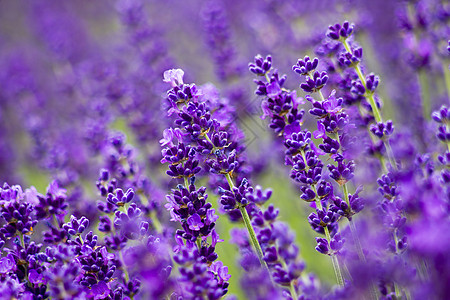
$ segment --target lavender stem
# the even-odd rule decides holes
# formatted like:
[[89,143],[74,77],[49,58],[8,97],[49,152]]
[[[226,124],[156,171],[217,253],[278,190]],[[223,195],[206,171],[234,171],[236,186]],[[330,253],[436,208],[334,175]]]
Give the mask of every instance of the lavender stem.
[[[266,268],[266,269],[269,273],[270,274],[267,264],[264,259],[264,255],[261,247],[259,243],[255,232],[251,224],[251,221],[247,211],[246,211],[245,207],[241,206],[239,209],[242,215],[243,220],[247,230],[249,232],[250,240],[256,253],[257,253],[259,259],[262,266]],[[228,172],[225,176],[228,182],[231,191],[233,191],[234,185],[233,181],[229,173]]]
[[[375,101],[373,92],[366,92],[366,95],[368,99],[376,122],[381,123],[383,122],[382,117]],[[388,140],[384,140],[383,142],[387,151],[387,155],[390,163],[393,168],[397,170],[397,166],[394,158],[393,153]],[[353,66],[362,84],[367,91],[367,87],[366,80],[361,70],[359,62]],[[346,40],[347,39],[340,39],[341,42],[345,48],[347,52],[352,53],[352,51]],[[385,169],[388,168],[384,165]]]
[[443,71],[445,82],[445,84],[447,92],[447,95],[450,99],[450,72],[449,65],[445,63],[443,65]]
[[425,119],[429,120],[431,116],[431,100],[429,96],[429,88],[427,71],[423,69],[420,69],[418,73],[418,79],[420,86],[423,114]]

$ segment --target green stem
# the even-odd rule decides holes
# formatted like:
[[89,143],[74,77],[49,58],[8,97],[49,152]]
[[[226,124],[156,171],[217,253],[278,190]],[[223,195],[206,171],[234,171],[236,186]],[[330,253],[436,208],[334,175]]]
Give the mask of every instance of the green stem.
[[386,162],[383,156],[382,155],[378,155],[378,157],[384,172],[386,173],[390,170],[388,170]]
[[261,247],[257,239],[256,234],[251,224],[251,221],[247,211],[246,211],[245,207],[241,207],[238,209],[240,209],[245,225],[249,233],[251,242],[260,260],[262,266],[266,268],[268,272],[268,267],[266,261],[265,263],[263,252]]
[[291,281],[290,285],[290,289],[291,297],[295,300],[299,299],[298,298],[298,296],[295,288],[294,281]]
[[445,84],[447,92],[447,95],[449,99],[450,97],[450,74],[449,65],[445,63],[443,65],[443,71],[445,80]]
[[383,142],[385,146],[388,158],[391,165],[395,170],[398,170],[397,165],[394,158],[394,153],[391,147],[389,140],[384,140]]
[[116,235],[116,233],[114,225],[114,215],[111,215],[109,214],[107,215],[110,220],[112,225],[111,227],[111,231],[113,235]]
[[151,219],[152,223],[154,226],[154,227],[158,233],[162,233],[163,231],[162,225],[161,224],[159,220],[156,215],[156,213],[154,213],[153,215],[152,213]]
[[58,229],[60,227],[59,223],[55,214],[53,214],[53,220],[55,224],[55,225]]
[[[353,66],[356,72],[366,91],[367,95],[367,97],[371,106],[375,119],[377,123],[382,122],[382,118],[375,101],[373,93],[368,93],[367,90],[366,81],[364,76],[361,70],[359,63]],[[353,53],[345,39],[343,39],[342,42],[347,52],[352,53]]]
[[[266,268],[270,275],[270,273],[267,264],[264,259],[264,255],[261,247],[258,240],[255,232],[251,224],[251,221],[247,211],[246,211],[245,207],[240,206],[239,209],[242,215],[243,220],[247,230],[249,234],[251,243],[254,249],[257,254],[261,264],[264,268]],[[233,191],[234,185],[234,184],[229,173],[228,172],[225,176],[228,182],[231,191]]]
[[[151,211],[150,214],[150,218],[154,227],[158,233],[162,233],[163,231],[162,225],[158,219],[157,215],[155,211]],[[142,205],[143,204],[146,208],[149,204],[149,201],[146,195],[141,191],[138,192],[138,193],[141,198]]]
[[[387,173],[388,171],[387,165],[385,160],[383,156],[381,155],[376,155],[376,156],[378,159],[384,172]],[[368,132],[371,139],[372,143],[375,143],[376,141],[375,137],[373,135],[370,131],[368,127],[367,128]],[[358,104],[358,110],[361,116],[365,115],[364,114],[363,110],[360,104]]]
[[[344,286],[344,282],[338,259],[336,255],[337,254],[330,254],[335,274],[337,281],[340,286]],[[331,237],[329,231],[327,227],[324,227],[325,233],[327,237],[328,240],[331,241]]]
[[396,298],[397,299],[401,299],[401,294],[400,289],[397,283],[395,281],[394,283],[394,287]]
[[[374,92],[368,92],[365,78],[363,74],[359,62],[353,66],[358,76],[366,91],[366,95],[365,95],[368,100],[370,105],[376,122],[381,124],[383,121],[381,114],[377,106],[374,96]],[[383,142],[387,152],[388,159],[391,165],[394,169],[398,169],[394,159],[393,152],[391,148],[388,140],[384,140]],[[351,49],[345,39],[341,40],[341,41],[345,48],[349,53],[352,53]],[[388,168],[384,165],[385,169]]]
[[235,186],[234,187],[234,183],[229,173],[225,174],[225,176],[227,180],[229,186],[232,192],[233,192],[232,190]]
[[358,256],[361,261],[365,262],[366,260],[364,253],[361,246],[357,231],[354,223],[352,219],[349,219],[349,224],[350,228],[355,244],[357,250]]
[[21,245],[25,250],[25,246],[24,237],[23,233],[19,233]]
[[[25,270],[24,274],[25,272],[25,278],[27,282],[28,285],[31,286],[31,282],[29,281],[28,270],[28,261],[27,264],[24,265]],[[22,246],[24,250],[25,248],[24,236],[22,232],[21,232],[19,233],[21,246]]]
[[345,199],[347,206],[348,204],[348,206],[350,210],[351,208],[349,200],[349,195],[348,191],[347,184],[343,184],[342,187],[344,195],[344,201]]
[[185,175],[183,178],[184,178],[184,182],[186,189],[189,189],[189,184],[188,179]]
[[431,117],[431,101],[429,91],[429,86],[428,81],[427,74],[425,69],[420,69],[418,73],[418,78],[420,85],[422,103],[422,107],[425,120],[429,120]]
[[119,255],[119,258],[122,265],[122,270],[124,273],[127,284],[128,283],[130,279],[127,269],[126,269],[123,257],[122,250],[120,250],[118,251]]
[[318,92],[320,96],[322,101],[325,101],[325,99],[322,92],[320,91],[322,90],[318,90]]
[[[446,131],[449,132],[450,130],[450,122],[447,122],[446,125]],[[450,141],[448,141],[446,142],[448,150],[450,153]]]

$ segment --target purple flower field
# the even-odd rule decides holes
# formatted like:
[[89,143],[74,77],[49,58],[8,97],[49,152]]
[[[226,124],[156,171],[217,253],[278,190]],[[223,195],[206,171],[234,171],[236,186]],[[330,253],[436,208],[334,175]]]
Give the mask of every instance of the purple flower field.
[[450,299],[450,45],[450,2],[435,0],[368,1],[298,0],[193,0],[29,1],[0,1],[0,299],[216,299],[287,300],[356,299]]

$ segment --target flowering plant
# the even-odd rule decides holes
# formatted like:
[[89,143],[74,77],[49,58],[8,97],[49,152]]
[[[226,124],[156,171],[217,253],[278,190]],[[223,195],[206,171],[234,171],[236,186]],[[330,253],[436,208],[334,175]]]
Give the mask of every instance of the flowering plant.
[[0,3],[0,244],[0,299],[387,299],[447,299],[450,279],[450,217],[450,34],[448,5],[437,0],[365,2],[250,1],[246,2],[214,0],[177,3],[162,1],[119,0],[112,6],[99,1],[31,3],[22,1]]

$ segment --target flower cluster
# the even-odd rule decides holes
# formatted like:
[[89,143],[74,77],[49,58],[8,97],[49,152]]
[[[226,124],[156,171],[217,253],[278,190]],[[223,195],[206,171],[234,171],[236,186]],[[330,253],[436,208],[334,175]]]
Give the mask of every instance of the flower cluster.
[[[180,265],[180,279],[183,285],[175,294],[193,298],[206,296],[210,299],[219,299],[228,292],[228,278],[227,269],[221,261],[217,261],[218,256],[215,250],[216,244],[221,241],[215,229],[215,225],[218,218],[211,203],[207,201],[206,187],[195,188],[196,175],[202,170],[199,159],[203,153],[207,155],[212,151],[211,146],[202,142],[204,137],[210,132],[214,132],[219,126],[219,122],[212,118],[211,114],[204,103],[198,101],[199,94],[185,94],[182,102],[171,96],[188,87],[192,91],[197,91],[195,85],[184,85],[183,80],[183,70],[169,70],[164,73],[165,81],[172,83],[172,89],[167,92],[169,102],[171,107],[170,111],[174,112],[177,116],[174,121],[175,129],[170,128],[165,130],[166,140],[161,140],[160,144],[169,146],[162,150],[162,163],[169,163],[167,175],[175,179],[182,179],[184,184],[178,184],[176,189],[172,189],[170,194],[166,196],[168,202],[165,206],[170,213],[172,221],[179,222],[182,228],[176,231],[176,240],[178,245],[175,249],[175,262]],[[232,157],[220,159],[218,154],[216,160],[208,160],[207,165],[218,173],[222,172],[226,173],[231,172],[239,165]],[[213,146],[224,146],[225,142],[216,135]],[[178,108],[180,104],[185,104],[183,109]]]
[[[0,299],[253,299],[448,299],[450,276],[449,241],[450,221],[450,74],[449,7],[440,0],[384,1],[374,4],[369,1],[324,2],[318,1],[254,1],[216,0],[183,2],[116,0],[112,6],[96,1],[3,1],[0,5],[0,229]],[[248,58],[261,51],[271,55],[257,55],[246,69]],[[325,27],[321,20],[342,20]],[[342,21],[343,12],[355,22]]]
[[[325,99],[321,90],[325,85],[328,79],[327,72],[315,71],[319,64],[319,58],[306,57],[298,60],[292,69],[297,73],[305,77],[306,82],[299,85],[304,92],[309,93],[318,92],[322,100],[318,101],[309,95],[305,98],[313,105],[309,113],[319,119],[317,123],[318,129],[313,134],[309,131],[301,129],[303,113],[293,112],[301,118],[291,119],[285,117],[294,107],[285,106],[285,111],[276,109],[269,104],[275,102],[288,103],[293,92],[281,88],[275,93],[261,93],[263,84],[267,92],[272,84],[272,80],[256,82],[258,86],[256,93],[265,96],[261,107],[268,108],[272,120],[283,119],[285,131],[275,130],[276,133],[282,134],[284,140],[286,164],[291,166],[290,178],[301,184],[301,199],[308,202],[315,202],[316,212],[311,213],[308,219],[310,224],[315,231],[326,235],[326,238],[317,238],[317,250],[322,253],[333,255],[343,247],[343,240],[338,233],[338,221],[344,215],[351,221],[351,216],[360,211],[363,207],[357,195],[348,195],[346,183],[353,178],[355,167],[354,161],[343,158],[346,145],[341,142],[347,140],[349,117],[343,109],[343,99],[335,96],[335,90]],[[345,201],[336,195],[333,187],[323,174],[324,166],[319,156],[327,153],[337,164],[328,164],[329,175],[338,185],[343,187]],[[317,139],[321,138],[323,143],[317,148],[313,142],[313,137]],[[269,67],[263,74],[269,79],[271,74]],[[250,71],[256,74],[262,75],[255,71],[252,64],[250,64]],[[256,64],[262,59],[258,57],[254,60]]]

